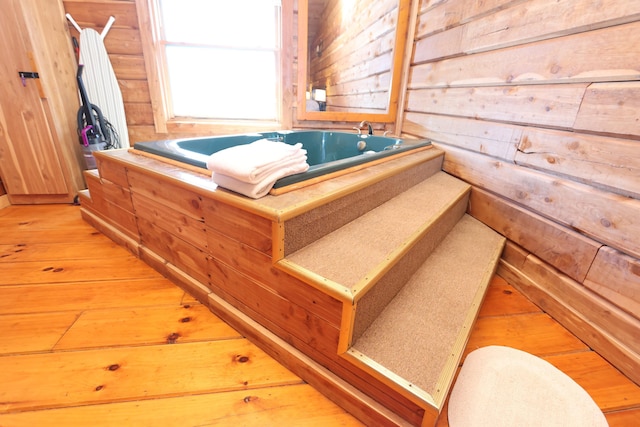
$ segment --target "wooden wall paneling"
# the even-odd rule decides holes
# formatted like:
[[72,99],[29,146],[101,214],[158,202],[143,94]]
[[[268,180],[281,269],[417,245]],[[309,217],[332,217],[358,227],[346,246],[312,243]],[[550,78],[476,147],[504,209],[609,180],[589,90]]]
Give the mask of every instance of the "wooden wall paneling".
[[406,111],[448,115],[513,123],[539,125],[551,127],[571,128],[575,121],[587,84],[574,84],[572,85],[542,85],[429,89],[413,90],[408,93]]
[[109,56],[116,75],[119,81],[122,80],[146,80],[147,78],[145,67],[144,58],[141,56],[121,55],[117,54],[109,55]]
[[539,84],[626,80],[637,79],[640,75],[640,65],[636,58],[640,56],[640,21],[628,24],[531,43],[513,48],[502,49],[416,65],[412,69],[410,89],[444,87],[501,85],[506,84]]
[[471,194],[469,205],[470,214],[520,246],[529,251],[578,282],[583,282],[601,246],[602,245],[576,232],[537,215],[506,200],[475,187]]
[[459,117],[417,113],[406,113],[403,128],[403,133],[444,143],[512,162],[516,155],[517,147],[520,142],[524,127]]
[[559,3],[555,0],[532,0],[523,2],[471,22],[465,26],[465,33],[463,51],[469,53],[493,49],[547,39],[570,34],[632,22],[640,19],[640,9],[635,1],[621,0],[611,0],[600,7],[594,7],[593,0],[574,0]]
[[134,103],[126,102],[124,105],[127,119],[127,123],[135,126],[143,125],[148,126],[153,125],[154,121],[153,117],[153,113],[151,105],[146,103]]
[[207,273],[207,256],[204,252],[167,231],[159,227],[149,219],[138,216],[137,221],[140,232],[141,239],[141,243],[150,249],[170,263],[202,283],[207,284],[209,280]]
[[491,0],[468,2],[455,2],[438,0],[434,1],[429,0],[424,1],[420,12],[417,38],[422,38],[436,31],[442,31],[454,26],[468,22],[496,12],[502,9],[515,5],[527,0]]
[[103,161],[100,157],[96,157],[96,162],[100,175],[100,177],[105,179],[124,188],[129,188],[129,185],[126,168],[123,166],[117,163],[109,161]]
[[[418,16],[415,39],[422,39],[437,32],[441,32],[455,26],[459,25],[461,20],[462,14],[465,7],[473,7],[470,5],[466,5],[461,2],[435,2],[427,0],[422,0]],[[477,2],[472,3],[477,5]]]
[[207,235],[206,227],[203,220],[198,220],[189,215],[176,211],[141,194],[137,193],[133,193],[132,195],[136,216],[148,220],[156,226],[168,232],[201,250],[206,252],[208,248],[206,233]]
[[640,81],[631,81],[629,82],[601,83],[593,84],[588,88],[575,123],[575,129],[594,132],[630,136],[635,139],[640,139]]
[[585,286],[622,309],[636,318],[640,319],[640,259],[631,257],[609,247],[602,247],[599,252],[584,282]]
[[102,218],[106,222],[117,229],[131,239],[135,240],[139,239],[138,229],[131,203],[131,199],[128,190],[105,179],[99,177],[95,170],[85,172],[85,177],[89,191],[94,214]]
[[504,262],[508,263],[511,269],[513,269],[521,271],[524,267],[530,252],[511,241],[507,240],[504,247],[500,262],[504,264]]
[[598,241],[618,249],[633,256],[640,257],[640,224],[634,219],[640,217],[640,201],[602,191],[586,185],[551,176],[457,148],[437,145],[446,151],[443,169],[448,172],[472,184],[497,194],[555,221],[580,232]]
[[447,30],[433,34],[426,38],[416,40],[413,61],[414,64],[452,57],[461,55],[463,50],[462,48],[464,33],[464,27],[458,26]]
[[205,221],[209,228],[246,244],[270,256],[272,248],[272,222],[271,220],[216,200],[204,199],[203,209]]
[[138,193],[166,206],[174,211],[179,212],[199,221],[205,220],[202,207],[203,201],[202,197],[194,192],[177,186],[160,179],[151,177],[137,171],[129,170],[128,175],[131,191],[134,193]]
[[515,157],[515,164],[547,172],[555,175],[569,177],[574,180],[615,193],[634,198],[640,199],[640,141],[633,141],[624,139],[585,134],[576,132],[566,132],[527,127],[524,132]]
[[336,353],[339,335],[339,327],[328,322],[306,308],[298,305],[272,291],[260,283],[250,279],[214,256],[209,258],[209,274],[213,292],[237,307],[237,301],[249,308],[252,312],[261,314],[257,316],[250,316],[262,324],[261,319],[266,319],[278,326],[279,329],[288,331],[316,351],[326,354]]
[[[340,326],[342,311],[342,306],[340,302],[329,296],[273,267],[270,256],[248,246],[210,228],[207,234],[209,252],[214,259],[213,267],[221,262],[256,282],[268,287],[288,300],[329,321],[336,327]],[[227,270],[226,266],[223,270]]]
[[116,17],[115,26],[133,29],[138,29],[138,24],[134,0],[63,0],[64,7],[67,13],[70,13],[81,28],[90,27],[96,29],[100,32],[107,22],[110,16]]
[[189,275],[172,264],[149,248],[144,246],[139,246],[139,250],[136,255],[143,261],[172,282],[186,291],[189,295],[205,305],[208,305],[208,296],[211,292],[208,281],[204,283]]
[[124,100],[126,98],[128,103],[137,103],[150,104],[150,96],[148,84],[147,80],[119,80],[119,86]]
[[640,13],[636,4],[623,0],[614,0],[603,7],[593,7],[592,0],[576,0],[558,3],[554,0],[532,0],[524,2],[516,1],[512,6],[484,15],[478,19],[472,20],[464,24],[436,34],[430,37],[420,38],[416,41],[414,62],[423,62],[455,56],[492,50],[534,42],[637,21]]
[[108,201],[131,213],[134,213],[133,205],[131,199],[131,195],[128,188],[124,188],[105,179],[100,178],[96,170],[88,170],[85,174],[85,178],[89,186],[92,198],[101,199],[105,201]]
[[594,349],[636,383],[640,383],[640,342],[636,339],[640,331],[640,321],[595,294],[590,290],[562,274],[533,255],[528,255],[521,269],[517,269],[510,265],[509,260],[502,261],[497,273],[522,291],[534,302],[579,338],[586,342]]

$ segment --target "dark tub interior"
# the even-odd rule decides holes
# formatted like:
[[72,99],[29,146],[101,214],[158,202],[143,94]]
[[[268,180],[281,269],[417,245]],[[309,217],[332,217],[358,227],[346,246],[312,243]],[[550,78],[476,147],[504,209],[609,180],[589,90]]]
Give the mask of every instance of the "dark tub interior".
[[310,167],[306,172],[282,178],[275,183],[274,188],[279,188],[337,171],[409,150],[430,145],[431,141],[423,140],[411,141],[390,137],[342,132],[314,130],[310,131],[294,131],[264,132],[247,134],[144,142],[135,143],[134,148],[143,151],[206,169],[207,158],[213,153],[236,145],[247,144],[263,138],[275,139],[293,145],[300,142],[306,150]]

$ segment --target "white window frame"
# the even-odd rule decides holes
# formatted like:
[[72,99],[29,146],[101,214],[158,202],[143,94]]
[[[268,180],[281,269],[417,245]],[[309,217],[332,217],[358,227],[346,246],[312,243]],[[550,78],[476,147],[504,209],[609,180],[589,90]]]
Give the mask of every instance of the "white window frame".
[[241,119],[225,120],[179,117],[172,117],[168,78],[163,42],[160,36],[161,17],[158,0],[135,0],[139,24],[148,83],[153,113],[155,132],[163,134],[212,134],[241,133],[254,130],[290,129],[292,124],[292,107],[293,33],[293,0],[282,0],[281,19],[281,48],[278,54],[279,58],[277,62],[279,79],[276,93],[280,94],[278,120],[245,120]]

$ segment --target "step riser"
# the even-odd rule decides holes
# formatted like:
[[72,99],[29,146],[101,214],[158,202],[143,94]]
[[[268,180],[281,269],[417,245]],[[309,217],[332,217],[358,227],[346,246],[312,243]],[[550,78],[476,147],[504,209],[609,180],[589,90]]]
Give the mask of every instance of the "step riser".
[[351,342],[356,341],[394,298],[408,280],[429,257],[432,252],[436,249],[465,213],[468,205],[469,193],[461,198],[436,220],[422,237],[368,292],[357,301]]
[[443,154],[429,161],[425,162],[403,171],[392,177],[372,185],[286,221],[284,226],[286,231],[284,242],[284,251],[286,256],[304,247],[350,222],[384,203],[404,191],[423,181],[436,173],[441,171],[443,159]]

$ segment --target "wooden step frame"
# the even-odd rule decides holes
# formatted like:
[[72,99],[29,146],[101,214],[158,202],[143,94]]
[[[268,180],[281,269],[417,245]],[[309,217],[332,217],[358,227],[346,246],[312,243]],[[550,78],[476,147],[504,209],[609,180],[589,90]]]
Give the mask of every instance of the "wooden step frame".
[[[294,274],[281,270],[277,264],[285,255],[285,222],[313,209],[364,189],[429,162],[441,163],[443,154],[438,150],[429,149],[424,151],[293,192],[255,201],[216,188],[209,176],[130,153],[125,150],[112,150],[96,153],[99,175],[92,177],[99,190],[81,196],[83,217],[114,240],[126,246],[150,265],[185,288],[200,300],[206,303],[212,293],[268,329],[272,333],[338,376],[402,419],[402,423],[390,422],[386,416],[373,423],[383,425],[422,424],[426,419],[435,420],[437,409],[417,404],[377,377],[345,360],[337,350],[344,314],[352,311],[353,298],[334,285],[320,280],[306,283]],[[207,234],[219,236],[224,240],[207,238],[206,247],[194,246],[175,234],[166,234],[168,242],[155,241],[155,249],[149,246],[148,234],[141,233],[137,222],[152,221],[144,227],[164,227],[161,221],[146,217],[151,210],[136,208],[138,192],[182,215],[204,222]],[[122,208],[116,211],[131,215],[138,231],[119,225],[119,219],[111,217],[113,210],[101,211],[106,206],[121,206],[121,202],[111,199],[118,194],[131,197],[134,212]],[[177,244],[172,250],[203,253],[206,265],[174,264],[185,258],[170,255],[163,246]],[[362,405],[362,400],[343,395],[344,407]],[[265,237],[272,241],[272,249],[266,252],[263,244]],[[247,228],[247,221],[254,221],[265,226]],[[228,212],[226,219],[220,223],[220,212]],[[321,390],[331,395],[330,385]],[[302,372],[310,367],[297,367]]]

